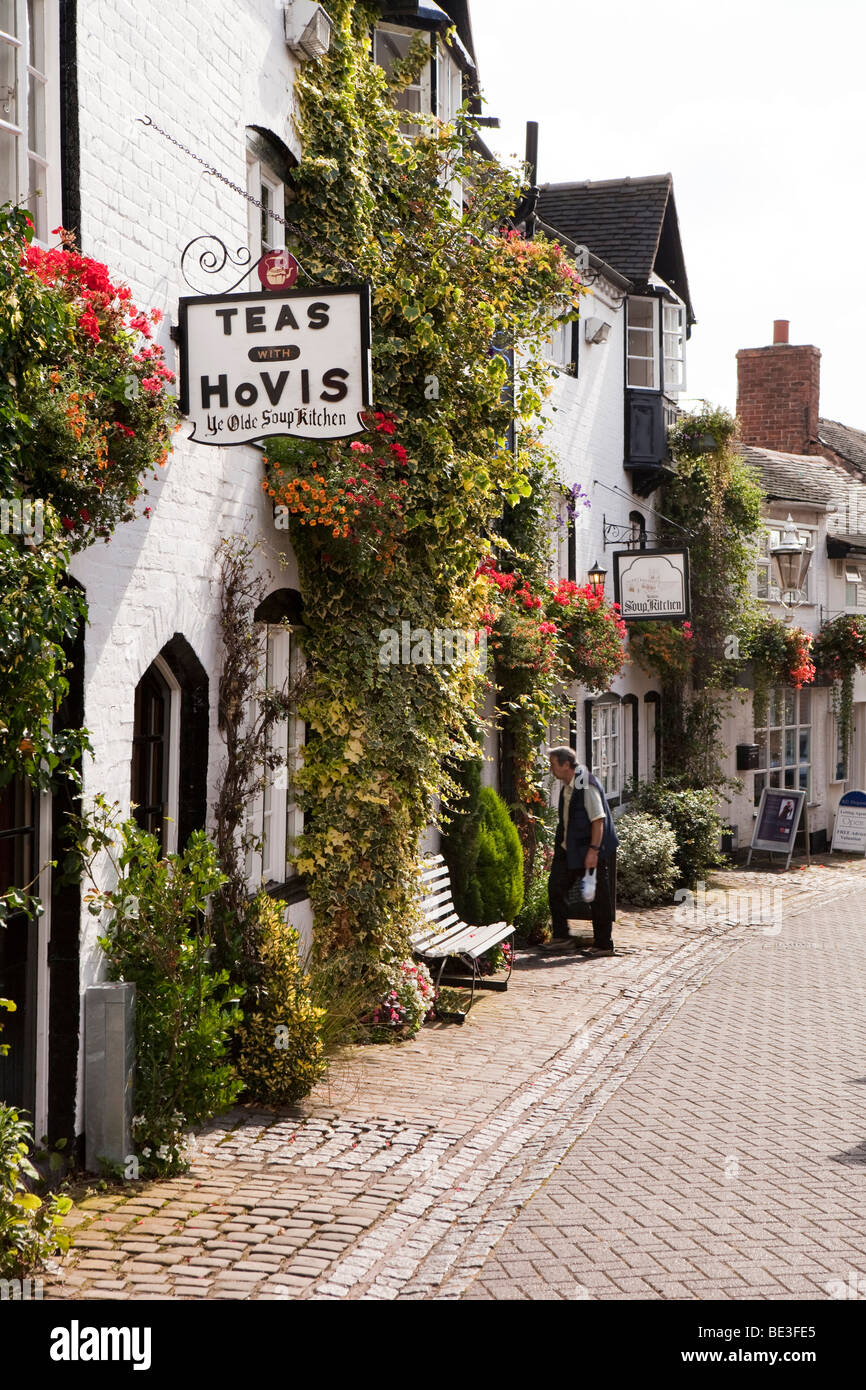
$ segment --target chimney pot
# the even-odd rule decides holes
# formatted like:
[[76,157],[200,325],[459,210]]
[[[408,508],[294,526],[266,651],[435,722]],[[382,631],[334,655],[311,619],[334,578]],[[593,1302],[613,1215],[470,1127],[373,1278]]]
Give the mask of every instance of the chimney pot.
[[773,327],[773,345],[787,345],[789,340],[789,320],[775,320]]

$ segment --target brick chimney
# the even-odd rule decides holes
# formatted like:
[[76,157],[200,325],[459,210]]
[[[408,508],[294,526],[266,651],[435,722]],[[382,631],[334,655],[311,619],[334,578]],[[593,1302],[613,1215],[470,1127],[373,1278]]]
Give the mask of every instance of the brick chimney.
[[788,453],[805,454],[812,452],[818,429],[820,371],[820,350],[810,345],[797,346],[788,344],[788,320],[776,320],[774,324],[773,345],[737,351],[738,389],[737,412],[741,426],[741,436],[744,443]]

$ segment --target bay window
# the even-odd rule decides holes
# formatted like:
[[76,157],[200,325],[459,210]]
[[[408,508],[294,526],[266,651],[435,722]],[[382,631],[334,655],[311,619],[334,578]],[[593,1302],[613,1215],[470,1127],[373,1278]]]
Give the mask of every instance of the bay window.
[[683,390],[686,384],[685,373],[685,338],[686,334],[685,307],[678,303],[673,304],[665,302],[662,306],[663,355],[664,361],[663,379],[665,392],[674,394]]
[[658,303],[657,299],[629,296],[626,303],[627,326],[627,384],[629,388],[659,390],[658,354],[657,350],[658,330]]

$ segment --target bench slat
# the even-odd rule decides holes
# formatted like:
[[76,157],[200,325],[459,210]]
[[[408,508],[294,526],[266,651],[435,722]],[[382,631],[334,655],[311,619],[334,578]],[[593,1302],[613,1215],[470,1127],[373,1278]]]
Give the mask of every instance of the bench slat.
[[435,937],[429,941],[417,940],[413,943],[413,949],[420,954],[436,959],[457,954],[467,955],[471,958],[476,958],[512,934],[515,928],[505,923],[498,923],[483,927],[466,927],[465,924],[450,932],[441,940]]

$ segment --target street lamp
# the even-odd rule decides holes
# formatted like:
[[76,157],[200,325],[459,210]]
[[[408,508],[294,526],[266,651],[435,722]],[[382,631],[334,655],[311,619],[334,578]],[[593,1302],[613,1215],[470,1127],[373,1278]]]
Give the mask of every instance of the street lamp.
[[780,600],[783,606],[790,608],[797,606],[802,600],[801,595],[811,560],[811,554],[801,540],[790,513],[783,530],[779,544],[771,547],[770,553],[774,564],[780,592]]
[[595,565],[588,570],[588,578],[590,586],[596,591],[604,592],[605,583],[607,571],[596,561]]

